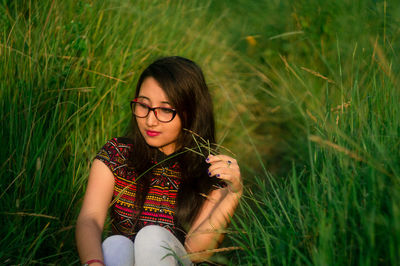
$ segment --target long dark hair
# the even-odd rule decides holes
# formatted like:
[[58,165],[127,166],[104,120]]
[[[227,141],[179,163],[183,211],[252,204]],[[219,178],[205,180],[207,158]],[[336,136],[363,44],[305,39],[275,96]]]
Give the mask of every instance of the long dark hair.
[[[136,88],[135,99],[139,94],[140,88],[146,78],[151,77],[155,79],[166,94],[171,105],[176,109],[181,121],[183,129],[178,138],[176,146],[182,148],[195,148],[199,151],[193,136],[193,133],[211,143],[215,143],[215,127],[211,97],[202,72],[199,66],[189,59],[176,56],[157,59],[144,70],[139,78]],[[205,161],[208,151],[204,148],[201,152],[204,156],[188,151],[177,157],[182,170],[182,180],[178,192],[175,219],[175,224],[177,228],[187,231],[195,219],[204,200],[204,194],[208,194],[217,180],[207,176],[207,165]],[[140,132],[135,118],[133,116],[128,137],[132,140],[134,149],[130,158],[130,163],[140,175],[152,166],[152,160],[155,155],[156,149],[147,144]],[[136,220],[139,216],[147,193],[148,193],[151,173],[147,173],[137,181],[136,206]]]

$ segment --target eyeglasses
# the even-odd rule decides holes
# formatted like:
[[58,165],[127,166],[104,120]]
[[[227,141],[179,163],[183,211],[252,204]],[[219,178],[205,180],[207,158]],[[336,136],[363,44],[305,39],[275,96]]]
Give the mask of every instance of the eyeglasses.
[[165,123],[169,122],[173,120],[177,113],[175,109],[163,107],[155,107],[153,108],[145,104],[140,102],[136,99],[135,99],[130,102],[131,109],[134,116],[141,118],[144,118],[148,116],[151,110],[152,111],[153,111],[156,118],[161,122]]

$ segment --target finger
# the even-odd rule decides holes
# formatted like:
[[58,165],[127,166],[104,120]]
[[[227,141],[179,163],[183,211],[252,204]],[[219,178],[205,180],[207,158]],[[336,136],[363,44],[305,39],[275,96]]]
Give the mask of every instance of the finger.
[[227,171],[213,171],[208,173],[208,174],[210,177],[214,177],[221,178],[221,176],[225,179],[227,179],[227,175],[229,180],[237,179],[240,179],[240,174],[241,173],[232,171],[233,172]]
[[237,166],[237,162],[236,160],[232,158],[227,156],[228,157],[224,157],[216,158],[214,157],[209,160],[209,162],[210,166],[214,166],[225,167]]
[[225,155],[210,155],[206,158],[206,162],[211,163],[220,162],[218,161],[223,161],[228,162],[228,161],[232,162],[236,162],[237,161],[233,158],[229,156]]
[[214,168],[209,168],[208,171],[209,176],[216,176],[218,174],[227,174],[235,176],[240,176],[240,172],[239,168],[235,168],[219,167],[212,167]]
[[242,188],[242,184],[240,178],[236,177],[236,178],[231,175],[227,174],[217,174],[216,177],[224,181],[228,186],[231,191],[236,192],[241,190]]
[[213,171],[217,169],[222,169],[226,168],[230,169],[239,170],[239,167],[237,163],[235,162],[231,162],[231,163],[223,161],[219,161],[211,164],[208,169],[210,170],[208,171]]
[[241,178],[240,172],[238,169],[222,168],[215,168],[217,169],[212,169],[208,171],[208,175],[210,176],[214,176],[218,178],[233,180],[240,180]]
[[231,174],[225,173],[218,173],[214,175],[214,177],[224,181],[227,183],[235,183],[237,182],[236,178],[234,178]]

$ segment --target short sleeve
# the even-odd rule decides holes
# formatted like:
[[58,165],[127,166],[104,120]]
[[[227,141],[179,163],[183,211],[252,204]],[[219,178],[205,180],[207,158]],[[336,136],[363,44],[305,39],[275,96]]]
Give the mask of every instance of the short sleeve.
[[115,174],[115,171],[120,168],[126,165],[129,151],[130,147],[131,148],[129,144],[121,142],[118,138],[114,138],[110,140],[99,150],[99,151],[95,157],[95,159],[98,159],[108,166],[111,171]]

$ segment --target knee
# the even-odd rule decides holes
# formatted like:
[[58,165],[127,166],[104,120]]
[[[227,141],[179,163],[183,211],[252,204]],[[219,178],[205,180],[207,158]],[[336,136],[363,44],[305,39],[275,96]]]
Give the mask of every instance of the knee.
[[160,226],[153,225],[149,225],[141,229],[137,234],[135,241],[135,258],[137,265],[178,265],[177,257],[178,257],[185,262],[184,265],[190,265],[190,260],[187,258],[182,258],[185,256],[186,252],[184,248],[181,243],[177,240],[171,232],[164,228]]
[[146,242],[152,242],[158,240],[163,239],[168,239],[169,235],[173,234],[166,229],[160,226],[156,225],[148,225],[150,226],[146,226],[140,230],[137,234],[135,238],[135,243]]
[[102,244],[102,249],[103,253],[104,261],[106,265],[134,265],[134,245],[132,241],[128,238],[124,236],[120,235],[114,235],[105,239]]
[[102,246],[108,248],[108,247],[125,246],[129,247],[132,246],[133,248],[133,242],[128,238],[122,235],[113,235],[109,237],[108,237],[103,241]]

